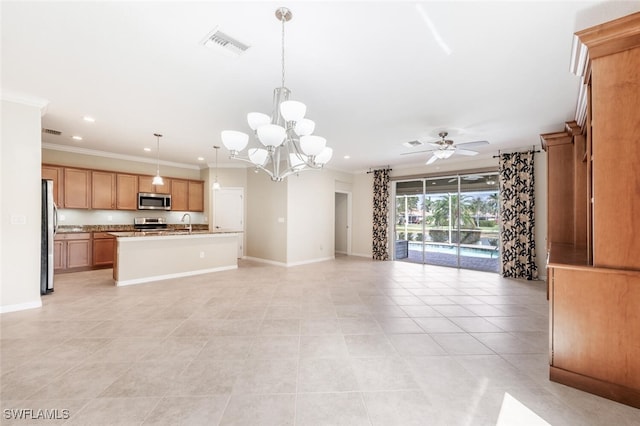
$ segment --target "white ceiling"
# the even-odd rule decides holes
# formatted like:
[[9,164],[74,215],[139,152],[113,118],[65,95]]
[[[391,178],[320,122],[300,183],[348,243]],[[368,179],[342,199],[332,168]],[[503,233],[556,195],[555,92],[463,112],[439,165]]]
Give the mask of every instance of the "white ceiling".
[[[279,6],[288,6],[294,17],[286,26],[286,84],[292,91],[292,98],[306,103],[308,116],[316,122],[316,134],[326,137],[335,154],[328,167],[355,173],[385,164],[399,169],[424,165],[428,154],[400,155],[410,150],[401,144],[416,139],[433,141],[440,130],[448,130],[457,143],[479,140],[489,141],[476,157],[455,156],[446,161],[471,161],[507,150],[538,145],[540,133],[557,131],[574,116],[579,80],[568,71],[573,32],[579,29],[639,10],[640,2],[567,1],[502,2],[236,2],[2,2],[2,93],[36,96],[50,101],[42,127],[62,131],[62,136],[43,135],[44,144],[155,160],[155,132],[161,133],[161,160],[203,167],[214,162],[213,145],[221,145],[220,130],[231,129],[250,132],[245,119],[247,111],[271,111],[273,88],[280,85],[280,24],[273,14]],[[241,57],[229,57],[200,45],[202,40],[214,27],[252,46]],[[232,164],[222,147],[219,164]],[[431,22],[446,47],[439,44],[427,21]],[[95,124],[83,122],[83,115],[95,116]],[[72,134],[84,137],[80,142],[71,139]]]

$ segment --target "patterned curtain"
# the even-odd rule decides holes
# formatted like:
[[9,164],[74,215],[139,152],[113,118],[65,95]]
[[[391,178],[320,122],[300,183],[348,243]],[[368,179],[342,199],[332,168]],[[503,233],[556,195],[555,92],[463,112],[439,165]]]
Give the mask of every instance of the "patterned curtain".
[[535,262],[535,248],[534,231],[535,227],[534,212],[534,151],[522,153],[502,154],[499,157],[500,202],[502,227],[501,231],[502,249],[502,273],[504,277],[525,278],[529,280],[537,279],[538,275],[537,266]]
[[389,218],[389,169],[374,170],[373,197],[373,260],[389,260],[388,234]]

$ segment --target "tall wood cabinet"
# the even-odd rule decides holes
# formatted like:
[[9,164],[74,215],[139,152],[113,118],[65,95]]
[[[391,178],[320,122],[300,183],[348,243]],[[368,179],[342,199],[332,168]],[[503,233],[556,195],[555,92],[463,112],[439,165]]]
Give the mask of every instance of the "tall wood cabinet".
[[640,271],[640,12],[575,33],[574,58],[588,58],[588,62],[576,65],[584,83],[576,121],[568,123],[562,132],[540,135],[548,160],[548,268],[550,315],[550,379],[574,387],[640,408]]

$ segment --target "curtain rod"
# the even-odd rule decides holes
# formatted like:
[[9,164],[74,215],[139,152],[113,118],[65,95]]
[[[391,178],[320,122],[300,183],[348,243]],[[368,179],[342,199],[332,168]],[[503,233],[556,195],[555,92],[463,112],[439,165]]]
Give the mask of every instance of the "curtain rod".
[[[526,152],[533,152],[535,155],[535,153],[539,153],[542,151],[536,150],[535,144],[533,147],[532,145],[532,150]],[[499,149],[498,154],[499,155],[494,155],[493,158],[499,158],[501,154],[501,152]],[[510,153],[513,153],[518,152],[516,151],[512,152]]]
[[385,168],[381,169],[371,170],[373,169],[369,168],[369,171],[366,172],[366,174],[369,174],[373,173],[377,170],[385,170],[390,171],[394,170],[389,167],[391,166],[386,166],[386,170]]

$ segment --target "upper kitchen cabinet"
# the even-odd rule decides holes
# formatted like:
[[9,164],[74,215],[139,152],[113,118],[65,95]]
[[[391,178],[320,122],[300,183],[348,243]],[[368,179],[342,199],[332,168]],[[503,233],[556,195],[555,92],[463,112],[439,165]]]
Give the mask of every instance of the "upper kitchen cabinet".
[[199,212],[204,211],[204,181],[199,181],[172,179],[172,189],[171,193],[172,199],[172,210],[177,211],[194,211]]
[[144,176],[140,175],[142,176],[138,176],[138,192],[149,193],[171,194],[172,179],[168,178],[163,178],[164,185],[152,185],[153,176]]
[[92,176],[91,207],[94,209],[116,209],[116,174],[112,172],[96,171],[92,171]]
[[137,193],[142,191],[138,191],[138,176],[135,175],[116,173],[116,208],[120,210],[137,210]]
[[177,179],[173,179],[171,187],[171,194],[172,210],[177,211],[187,211],[189,208],[189,181]]
[[91,170],[70,168],[64,168],[64,176],[63,180],[64,188],[64,208],[90,209],[91,193]]
[[64,207],[63,203],[64,201],[64,168],[58,166],[42,165],[42,172],[41,170],[42,179],[47,179],[53,181],[53,193],[54,203],[59,207]]
[[199,212],[204,211],[204,183],[201,181],[189,181],[188,186],[188,211],[195,211]]

